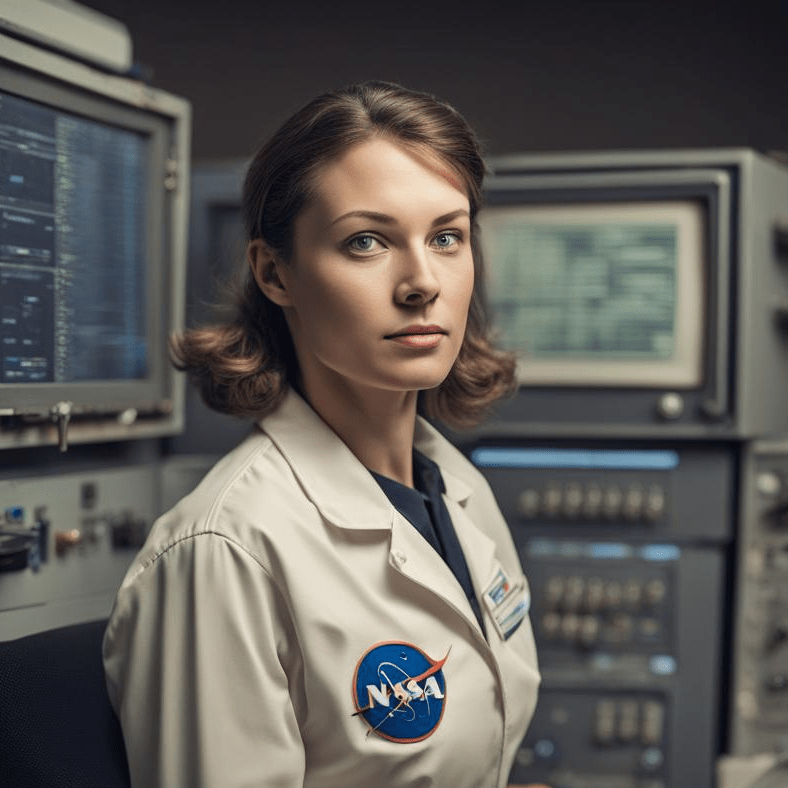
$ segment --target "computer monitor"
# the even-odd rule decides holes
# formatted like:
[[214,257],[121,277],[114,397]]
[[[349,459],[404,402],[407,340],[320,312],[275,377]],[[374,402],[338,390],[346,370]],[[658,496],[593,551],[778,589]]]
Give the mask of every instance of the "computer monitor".
[[188,176],[189,103],[124,78],[111,76],[12,39],[0,37],[0,413],[3,417],[0,447],[52,441],[54,435],[42,425],[67,417],[72,440],[93,441],[166,434],[180,430],[182,422],[182,384],[170,367],[167,348],[168,334],[182,325]]
[[705,218],[702,206],[694,200],[650,201],[547,204],[491,205],[480,213],[481,241],[487,263],[487,290],[493,323],[503,346],[517,353],[519,383],[526,385],[694,388],[702,382],[705,317]]
[[779,434],[787,428],[788,359],[784,225],[782,217],[788,214],[788,169],[782,161],[749,149],[567,152],[502,155],[490,159],[483,206],[479,215],[490,317],[503,345],[516,353],[518,388],[511,398],[499,403],[476,434],[513,437],[566,436],[723,438]]

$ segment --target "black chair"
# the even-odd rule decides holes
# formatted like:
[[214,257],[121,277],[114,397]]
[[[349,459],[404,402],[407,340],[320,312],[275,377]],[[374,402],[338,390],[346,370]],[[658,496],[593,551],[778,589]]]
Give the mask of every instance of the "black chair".
[[109,702],[105,686],[100,644],[107,621],[103,620],[60,628],[0,643],[0,784],[9,788],[130,788],[130,783],[124,745],[119,723]]

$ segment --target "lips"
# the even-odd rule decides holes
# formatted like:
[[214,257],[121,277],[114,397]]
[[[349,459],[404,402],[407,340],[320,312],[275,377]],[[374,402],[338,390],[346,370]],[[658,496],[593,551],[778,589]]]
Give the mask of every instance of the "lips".
[[385,338],[389,339],[401,337],[414,336],[432,334],[446,334],[446,331],[441,327],[437,325],[413,325],[388,335]]
[[439,346],[447,332],[439,326],[435,325],[413,325],[385,337],[387,339],[393,341],[406,348],[417,351],[431,350]]

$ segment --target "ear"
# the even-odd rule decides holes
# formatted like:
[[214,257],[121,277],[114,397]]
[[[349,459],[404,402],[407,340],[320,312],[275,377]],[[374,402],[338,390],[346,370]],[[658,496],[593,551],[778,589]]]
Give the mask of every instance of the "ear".
[[283,265],[278,254],[261,239],[254,239],[247,245],[247,259],[254,277],[261,291],[273,302],[283,307],[292,305],[288,292],[280,272]]

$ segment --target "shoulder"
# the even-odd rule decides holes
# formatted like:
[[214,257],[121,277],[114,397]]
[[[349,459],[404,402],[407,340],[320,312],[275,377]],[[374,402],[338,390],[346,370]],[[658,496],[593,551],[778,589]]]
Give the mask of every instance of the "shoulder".
[[286,531],[288,522],[296,518],[298,510],[311,507],[301,491],[289,465],[268,435],[256,428],[247,438],[215,464],[192,492],[156,520],[152,527],[145,544],[132,565],[129,575],[141,573],[170,553],[189,551],[207,542],[222,543],[237,552],[243,553],[263,567],[268,563],[265,549],[272,531]]

